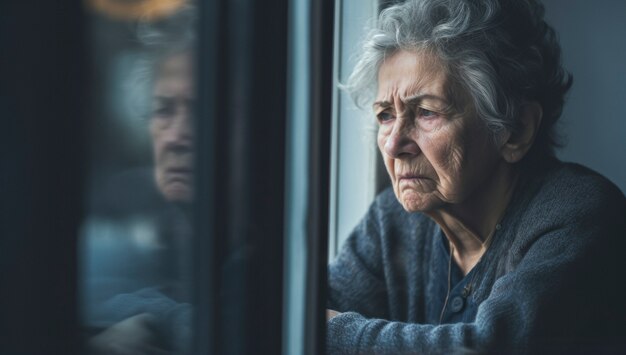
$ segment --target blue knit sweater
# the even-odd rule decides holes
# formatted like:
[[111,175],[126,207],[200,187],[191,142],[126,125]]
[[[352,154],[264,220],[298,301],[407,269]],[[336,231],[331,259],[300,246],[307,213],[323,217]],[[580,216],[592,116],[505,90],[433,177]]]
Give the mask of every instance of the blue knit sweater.
[[626,349],[626,295],[621,292],[626,266],[626,200],[620,190],[606,179],[584,167],[555,161],[540,173],[526,174],[521,178],[492,244],[481,260],[474,281],[475,288],[467,300],[478,306],[471,321],[451,324],[438,324],[439,314],[432,314],[433,291],[442,281],[435,271],[434,248],[440,247],[440,228],[422,213],[406,213],[389,188],[379,195],[364,218],[346,242],[338,257],[329,267],[329,290],[328,307],[344,313],[328,321],[327,346],[328,354],[443,354],[466,353],[529,354],[542,353],[623,353]]

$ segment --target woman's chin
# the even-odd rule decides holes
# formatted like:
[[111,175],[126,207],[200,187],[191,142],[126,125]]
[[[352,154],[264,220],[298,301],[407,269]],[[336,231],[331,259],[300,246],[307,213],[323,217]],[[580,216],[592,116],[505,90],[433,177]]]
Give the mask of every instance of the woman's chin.
[[436,208],[439,204],[432,194],[405,190],[405,191],[400,192],[399,196],[397,195],[399,201],[407,212],[424,212],[432,210]]
[[177,203],[188,203],[192,201],[193,191],[190,185],[186,183],[177,182],[173,182],[168,184],[160,189],[164,197],[168,202]]

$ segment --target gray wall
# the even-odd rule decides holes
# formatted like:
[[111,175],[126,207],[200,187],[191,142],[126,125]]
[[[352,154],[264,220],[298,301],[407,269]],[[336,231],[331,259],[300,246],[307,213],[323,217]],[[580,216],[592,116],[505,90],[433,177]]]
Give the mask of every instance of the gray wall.
[[544,0],[546,11],[546,19],[556,30],[560,37],[564,58],[564,66],[574,75],[574,83],[564,110],[560,128],[567,145],[557,153],[561,159],[581,163],[603,174],[619,186],[626,193],[626,0]]

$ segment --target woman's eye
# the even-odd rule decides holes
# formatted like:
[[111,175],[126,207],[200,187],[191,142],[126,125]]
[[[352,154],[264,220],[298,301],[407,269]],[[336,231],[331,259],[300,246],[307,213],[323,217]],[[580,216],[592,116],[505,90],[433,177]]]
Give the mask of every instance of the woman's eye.
[[377,113],[377,117],[378,121],[382,123],[385,122],[389,121],[393,119],[393,115],[388,112],[382,112],[378,114]]
[[156,107],[153,111],[153,115],[156,117],[165,117],[170,116],[174,113],[174,109],[172,106],[168,105],[163,105],[165,106],[160,106]]
[[433,118],[439,115],[436,112],[421,108],[419,110],[419,117],[428,118]]

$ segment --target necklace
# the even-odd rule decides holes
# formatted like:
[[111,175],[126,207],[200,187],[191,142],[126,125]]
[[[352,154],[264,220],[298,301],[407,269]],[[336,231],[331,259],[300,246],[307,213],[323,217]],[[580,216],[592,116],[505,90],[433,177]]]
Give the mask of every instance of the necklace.
[[[486,239],[483,244],[485,248],[485,252],[483,253],[475,266],[476,270],[469,283],[467,283],[462,292],[462,297],[466,299],[470,294],[475,281],[476,277],[482,269],[478,269],[478,267],[481,267],[482,258],[486,253],[490,246],[496,231],[501,229],[501,225],[499,222],[495,227],[495,228]],[[450,268],[449,271],[450,274]]]
[[[478,274],[482,271],[479,267],[481,267],[483,257],[491,245],[494,236],[496,232],[501,229],[501,225],[499,222],[495,227],[495,228],[485,240],[483,244],[485,250],[474,267],[472,269],[474,272],[470,281],[466,284],[461,292],[461,296],[465,299],[467,299],[471,293],[473,289],[474,282]],[[451,268],[453,256],[454,248],[450,243],[450,248],[448,264],[448,270],[447,291],[446,296],[443,307],[440,314],[439,324],[441,324],[443,320],[444,313],[448,304],[451,288]]]

